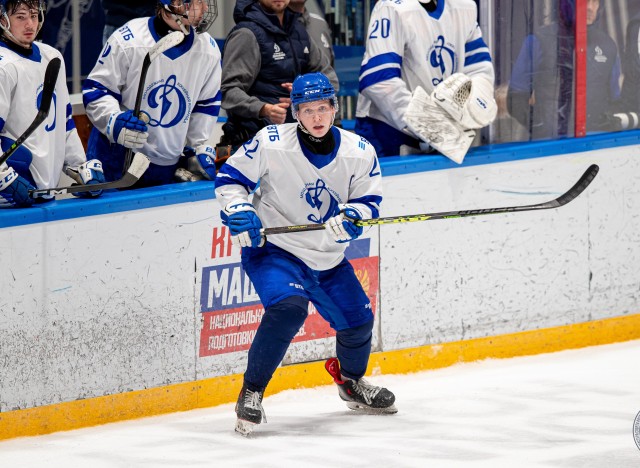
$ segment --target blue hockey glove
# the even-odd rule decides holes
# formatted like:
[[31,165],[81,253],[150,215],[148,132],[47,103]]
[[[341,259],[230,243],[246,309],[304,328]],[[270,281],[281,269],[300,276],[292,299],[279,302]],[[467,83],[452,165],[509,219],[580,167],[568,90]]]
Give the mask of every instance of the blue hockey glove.
[[337,206],[340,211],[339,214],[329,219],[325,224],[325,228],[328,232],[335,242],[342,243],[351,241],[358,238],[363,232],[363,227],[355,224],[354,221],[363,219],[361,213],[354,207],[350,205],[342,205]]
[[145,121],[135,116],[131,110],[126,111],[118,114],[112,114],[108,123],[106,132],[107,136],[112,143],[117,143],[127,148],[136,149],[142,148],[148,138],[148,128]]
[[[102,183],[106,181],[103,173],[102,164],[99,160],[93,159],[84,163],[77,167],[67,167],[65,171],[67,175],[80,185],[87,185]],[[103,190],[95,190],[97,191],[81,192],[76,194],[77,196],[82,197],[91,198],[100,196]]]
[[10,166],[2,166],[8,168],[5,170],[0,170],[0,208],[9,208],[14,207],[18,208],[32,206],[33,200],[29,195],[29,190],[35,189],[27,180],[22,177]]
[[[216,174],[215,157],[216,157],[214,148],[208,145],[200,145],[194,149],[187,147],[183,153],[188,156],[187,164],[187,168],[191,173],[200,175],[208,180],[215,180]],[[190,157],[189,152],[188,149],[192,151]]]
[[261,232],[262,224],[252,204],[243,201],[229,203],[221,212],[222,223],[229,228],[232,238],[233,245],[244,247],[262,247],[265,242],[265,238]]

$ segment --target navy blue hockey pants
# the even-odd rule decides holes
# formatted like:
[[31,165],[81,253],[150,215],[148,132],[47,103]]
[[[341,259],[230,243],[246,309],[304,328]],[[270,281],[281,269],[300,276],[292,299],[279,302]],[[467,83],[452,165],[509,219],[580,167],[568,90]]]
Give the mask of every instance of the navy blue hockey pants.
[[242,248],[242,263],[266,310],[249,351],[248,363],[244,378],[247,385],[251,390],[264,390],[284,356],[292,340],[306,319],[309,300],[313,303],[320,314],[336,332],[336,354],[340,362],[343,375],[357,380],[364,375],[370,354],[373,323],[372,307],[350,263],[344,258],[335,268],[323,271],[313,270],[296,257],[268,242],[264,248]]

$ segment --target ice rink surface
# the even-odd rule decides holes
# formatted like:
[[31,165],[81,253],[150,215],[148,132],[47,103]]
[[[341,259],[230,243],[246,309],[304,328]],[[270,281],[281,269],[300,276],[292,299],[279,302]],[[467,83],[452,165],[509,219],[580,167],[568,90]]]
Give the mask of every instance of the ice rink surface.
[[248,439],[234,433],[235,414],[231,404],[217,407],[42,436],[0,442],[0,468],[81,468],[248,467],[485,467],[640,468],[640,453],[633,436],[634,419],[640,410],[640,341],[623,343],[528,357],[463,364],[440,370],[407,375],[374,376],[370,381],[386,386],[396,394],[399,413],[385,416],[362,415],[349,411],[339,399],[334,386],[288,391],[265,398],[264,405],[269,423],[260,425]]

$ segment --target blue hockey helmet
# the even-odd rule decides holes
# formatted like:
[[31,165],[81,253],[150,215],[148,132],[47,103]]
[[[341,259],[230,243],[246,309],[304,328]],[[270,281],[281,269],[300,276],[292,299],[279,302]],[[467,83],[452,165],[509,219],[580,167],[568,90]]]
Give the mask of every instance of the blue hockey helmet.
[[292,111],[293,117],[297,119],[298,106],[302,103],[312,102],[320,100],[330,100],[336,111],[338,110],[338,104],[334,87],[326,76],[322,73],[316,72],[297,76],[294,81],[292,86],[291,97]]
[[191,14],[191,10],[192,4],[199,3],[206,7],[199,22],[192,25],[198,34],[207,31],[218,15],[217,0],[158,0],[159,6],[163,9],[176,16],[178,21],[180,17],[192,20],[194,19]]

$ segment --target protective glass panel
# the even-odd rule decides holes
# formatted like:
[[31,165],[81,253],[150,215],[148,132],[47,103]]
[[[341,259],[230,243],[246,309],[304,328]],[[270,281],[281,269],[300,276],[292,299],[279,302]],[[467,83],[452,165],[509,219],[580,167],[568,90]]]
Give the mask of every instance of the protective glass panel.
[[[496,0],[496,11],[494,32],[496,79],[496,96],[499,107],[499,114],[492,128],[493,142],[503,142],[548,139],[573,135],[574,88],[573,63],[574,37],[572,0]],[[569,9],[566,4],[572,4]]]
[[[621,76],[617,83],[621,83],[620,98],[613,108],[612,115],[607,116],[609,125],[614,131],[638,128],[639,124],[638,116],[640,109],[640,2],[633,0],[605,1],[601,0],[600,13],[596,25],[605,33],[614,40],[617,45],[621,61]],[[595,88],[595,84],[587,89],[591,91]],[[613,88],[615,92],[615,83],[611,83]]]

